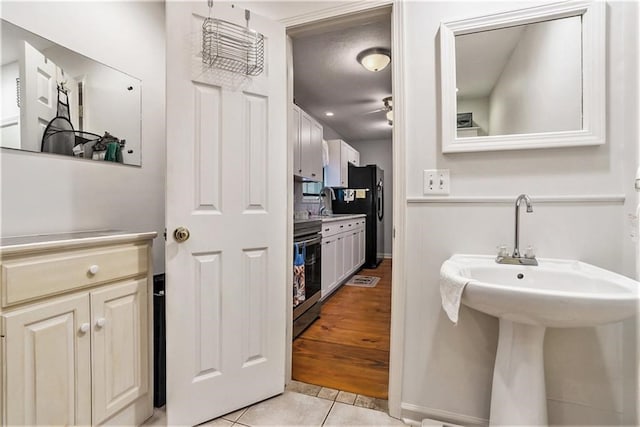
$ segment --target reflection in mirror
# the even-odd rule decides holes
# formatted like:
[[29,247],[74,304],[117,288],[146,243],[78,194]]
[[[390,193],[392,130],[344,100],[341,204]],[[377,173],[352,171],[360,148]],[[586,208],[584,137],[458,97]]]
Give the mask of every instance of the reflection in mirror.
[[606,1],[568,1],[529,7],[521,7],[490,15],[469,17],[441,23],[439,32],[440,42],[441,130],[443,153],[513,150],[602,145],[606,143]]
[[582,130],[582,20],[580,16],[565,18],[455,36],[457,119],[457,138],[469,137]]
[[0,147],[36,152],[53,153],[93,160],[109,161],[139,166],[141,162],[141,84],[140,80],[51,42],[1,19],[1,44],[2,108],[0,112]]

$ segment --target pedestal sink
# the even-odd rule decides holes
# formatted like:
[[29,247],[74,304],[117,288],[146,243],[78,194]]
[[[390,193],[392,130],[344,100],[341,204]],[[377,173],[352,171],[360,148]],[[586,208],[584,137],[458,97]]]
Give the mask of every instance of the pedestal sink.
[[493,378],[490,419],[490,425],[547,425],[547,419],[543,351],[544,332],[547,327],[585,327],[620,321],[636,315],[639,309],[640,283],[620,275],[579,261],[556,259],[538,259],[539,266],[525,266],[496,264],[494,256],[472,255],[454,255],[442,265],[441,276],[465,286],[461,300],[464,305],[499,318],[499,337]]

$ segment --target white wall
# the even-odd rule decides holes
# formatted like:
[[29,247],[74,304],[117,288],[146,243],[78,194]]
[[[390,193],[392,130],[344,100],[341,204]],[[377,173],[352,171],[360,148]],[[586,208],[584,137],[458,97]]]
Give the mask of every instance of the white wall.
[[572,17],[527,25],[521,35],[520,39],[494,87],[490,97],[490,120],[489,131],[491,135],[536,133],[542,131],[556,131],[577,130],[582,128],[581,17]]
[[392,255],[393,203],[393,172],[392,149],[392,140],[374,140],[372,141],[354,141],[349,144],[360,152],[360,165],[377,164],[384,172],[384,251],[385,258]]
[[[482,15],[523,6],[512,2],[409,2],[404,5],[403,30],[405,37],[405,56],[412,60],[404,75],[406,88],[406,186],[408,195],[406,249],[407,254],[404,364],[402,403],[404,412],[422,415],[468,417],[463,424],[488,418],[492,370],[497,336],[497,323],[495,319],[463,307],[459,325],[454,327],[441,312],[438,285],[439,265],[453,253],[494,253],[496,245],[504,242],[513,245],[513,203],[430,203],[422,197],[422,169],[445,168],[451,171],[451,198],[458,196],[504,196],[514,200],[520,192],[532,195],[630,195],[632,181],[626,179],[637,158],[637,133],[635,129],[638,113],[634,92],[624,91],[627,86],[636,87],[637,72],[629,69],[628,63],[638,56],[637,38],[627,37],[634,29],[636,14],[628,11],[638,6],[632,3],[612,2],[607,6],[607,89],[607,144],[597,147],[454,154],[442,155],[439,137],[438,27],[441,21]],[[638,424],[634,415],[638,399],[633,389],[637,380],[634,324],[630,322],[597,328],[551,329],[547,332],[545,356],[550,424]],[[575,258],[628,275],[633,275],[635,268],[624,217],[630,210],[629,202],[597,203],[536,203],[534,214],[523,214],[521,242],[536,246],[540,257]]]
[[59,232],[73,230],[114,229],[138,231],[157,231],[159,235],[154,244],[155,273],[164,272],[164,243],[162,235],[164,228],[165,136],[165,53],[164,4],[158,2],[2,2],[1,16],[11,22],[100,62],[142,79],[142,168],[86,161],[59,156],[20,152],[4,149],[0,152],[1,202],[1,218],[0,229],[2,236]]

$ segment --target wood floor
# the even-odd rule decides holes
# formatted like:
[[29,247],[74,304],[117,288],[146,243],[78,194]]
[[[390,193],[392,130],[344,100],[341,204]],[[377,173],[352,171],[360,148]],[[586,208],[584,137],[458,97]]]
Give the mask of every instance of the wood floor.
[[292,371],[293,379],[303,382],[382,399],[388,399],[389,342],[391,311],[391,260],[385,259],[377,269],[363,269],[358,274],[375,276],[381,278],[375,288],[368,288],[343,285],[323,304],[320,317],[293,342]]

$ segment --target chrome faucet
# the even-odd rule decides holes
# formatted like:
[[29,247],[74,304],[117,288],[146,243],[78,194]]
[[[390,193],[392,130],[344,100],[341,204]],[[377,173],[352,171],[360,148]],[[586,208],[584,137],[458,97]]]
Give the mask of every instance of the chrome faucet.
[[513,252],[511,256],[507,255],[499,254],[496,259],[496,263],[507,264],[529,265],[534,266],[538,265],[535,255],[526,253],[524,257],[521,256],[519,245],[519,211],[521,202],[524,201],[526,205],[526,209],[527,213],[532,213],[533,209],[531,200],[529,196],[525,194],[520,194],[516,200],[515,205],[515,239]]
[[[321,189],[319,193],[322,206],[321,205],[320,212],[320,216],[332,214],[331,201],[336,199],[335,193],[332,187],[325,186]],[[327,201],[329,206],[327,208]]]

